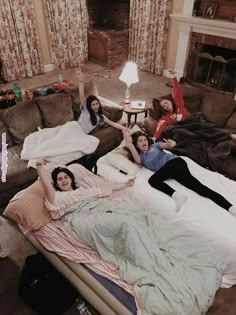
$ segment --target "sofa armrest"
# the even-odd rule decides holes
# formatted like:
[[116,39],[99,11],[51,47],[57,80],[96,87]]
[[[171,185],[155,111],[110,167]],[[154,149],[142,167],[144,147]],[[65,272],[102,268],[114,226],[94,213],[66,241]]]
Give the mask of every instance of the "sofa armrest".
[[104,98],[99,96],[99,99],[103,108],[104,113],[108,119],[112,120],[112,121],[116,122],[122,118],[123,112],[123,107],[116,103]]

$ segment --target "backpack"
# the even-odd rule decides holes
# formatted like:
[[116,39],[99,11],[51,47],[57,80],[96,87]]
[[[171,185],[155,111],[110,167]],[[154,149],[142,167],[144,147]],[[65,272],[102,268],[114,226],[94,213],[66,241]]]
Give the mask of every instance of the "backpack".
[[62,274],[58,272],[42,254],[38,253],[27,257],[21,273],[18,289],[18,294],[24,302],[40,315],[59,315],[64,313],[74,303],[78,296],[77,290],[66,280]]

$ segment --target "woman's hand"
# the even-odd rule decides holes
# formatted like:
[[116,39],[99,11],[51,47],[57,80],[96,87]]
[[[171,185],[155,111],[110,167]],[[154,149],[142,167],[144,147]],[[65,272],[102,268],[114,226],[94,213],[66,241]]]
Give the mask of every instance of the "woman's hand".
[[130,132],[131,132],[129,128],[125,128],[124,126],[123,135],[124,139],[127,145],[128,146],[133,143],[132,140],[132,136],[131,138]]
[[51,161],[49,158],[45,157],[40,157],[42,158],[38,158],[36,162],[36,167],[42,166],[47,164],[48,163],[52,162]]
[[126,187],[132,187],[134,185],[136,177],[135,177],[131,179],[129,179],[126,183]]
[[80,66],[76,69],[76,75],[79,80],[79,82],[84,82],[84,75]]
[[163,141],[160,145],[161,149],[168,149],[166,150],[174,148],[176,146],[176,142],[175,141],[171,139],[167,139],[163,138]]

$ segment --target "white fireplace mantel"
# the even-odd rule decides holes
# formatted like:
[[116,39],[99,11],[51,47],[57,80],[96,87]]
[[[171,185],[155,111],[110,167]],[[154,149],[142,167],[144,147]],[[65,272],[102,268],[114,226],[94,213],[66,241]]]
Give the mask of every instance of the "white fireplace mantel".
[[195,32],[205,34],[218,36],[226,38],[231,38],[236,40],[236,23],[230,22],[214,19],[209,19],[198,17],[194,17],[189,15],[183,14],[170,14],[171,18],[175,20],[179,25],[179,39],[176,60],[175,69],[177,73],[178,78],[182,77],[184,73],[185,65],[188,54],[190,40],[192,31]]

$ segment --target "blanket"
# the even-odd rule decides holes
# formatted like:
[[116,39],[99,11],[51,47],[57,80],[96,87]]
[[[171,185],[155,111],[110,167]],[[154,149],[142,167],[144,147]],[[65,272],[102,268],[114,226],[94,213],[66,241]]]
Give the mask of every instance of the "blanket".
[[103,259],[118,266],[120,277],[124,280],[139,287],[139,292],[141,303],[142,315],[166,314],[164,315],[200,315],[206,313],[212,302],[216,291],[219,287],[224,266],[224,260],[209,244],[178,229],[164,221],[157,215],[152,214],[149,210],[145,210],[135,204],[128,204],[124,205],[115,204],[107,198],[96,199],[79,201],[68,209],[66,216],[67,222],[83,241],[98,252]]
[[24,141],[23,148],[21,154],[21,158],[25,160],[29,160],[38,158],[42,156],[52,157],[53,156],[59,156],[63,159],[70,153],[78,152],[81,153],[75,157],[77,158],[72,157],[69,161],[91,153],[95,151],[99,143],[99,139],[93,136],[85,134],[79,124],[75,121],[70,121],[63,125],[52,128],[48,128],[42,129],[27,136]]
[[202,166],[210,169],[214,171],[219,169],[219,168],[226,158],[230,153],[232,140],[230,132],[222,128],[218,128],[215,124],[211,123],[205,118],[204,114],[199,112],[192,114],[185,119],[169,125],[164,131],[162,135],[163,138],[172,139],[176,141],[176,146],[171,151],[172,153],[189,157]]

